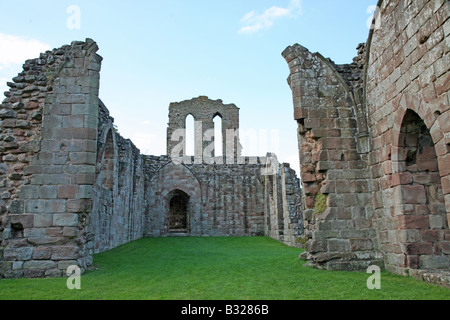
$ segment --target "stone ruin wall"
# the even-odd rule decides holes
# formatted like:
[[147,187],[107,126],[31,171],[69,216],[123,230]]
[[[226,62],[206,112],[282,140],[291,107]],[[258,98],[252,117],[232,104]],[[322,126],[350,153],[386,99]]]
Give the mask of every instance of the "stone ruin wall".
[[11,88],[1,106],[1,141],[2,171],[1,182],[2,188],[1,213],[1,274],[6,277],[28,277],[61,276],[68,265],[76,264],[85,269],[91,262],[87,250],[88,236],[85,227],[92,205],[93,186],[95,182],[95,156],[96,152],[99,76],[101,57],[95,54],[99,47],[90,39],[85,42],[78,42],[41,54],[39,58],[25,61],[22,72],[8,84]]
[[264,234],[272,238],[282,242],[289,246],[296,247],[304,247],[304,230],[301,192],[299,188],[300,182],[295,171],[291,169],[289,164],[283,163],[278,167],[276,175],[267,175],[263,177],[264,189],[264,229]]
[[[167,133],[167,156],[157,157],[147,157],[146,162],[149,166],[148,187],[148,230],[150,236],[160,236],[170,234],[167,212],[172,190],[180,190],[188,196],[195,207],[189,209],[190,223],[188,227],[190,235],[248,236],[267,235],[292,246],[299,246],[298,239],[302,236],[301,215],[298,198],[300,185],[295,173],[288,165],[281,165],[274,160],[276,171],[266,175],[274,155],[262,157],[244,157],[240,155],[241,147],[238,134],[239,126],[239,110],[234,104],[225,104],[220,100],[212,100],[204,96],[172,104],[169,108],[169,121]],[[185,147],[175,132],[178,129],[185,129],[187,115],[192,115],[195,122],[195,140],[194,155],[187,157]],[[204,157],[210,147],[214,145],[214,137],[210,140],[206,131],[214,128],[213,118],[218,116],[222,119],[222,155],[208,159]],[[274,180],[284,190],[269,188],[268,179]],[[278,199],[282,207],[278,208],[276,202],[267,200],[269,197]],[[175,165],[171,160],[177,159],[183,165]],[[281,221],[274,224],[273,219]],[[233,143],[227,145],[227,139]],[[175,157],[168,157],[173,153]]]
[[144,233],[145,195],[145,175],[142,154],[130,140],[124,138],[118,134],[112,118],[104,104],[100,100],[99,104],[97,154],[95,166],[96,180],[93,191],[93,204],[89,222],[87,227],[91,236],[89,244],[89,254],[99,253],[138,239],[142,237]]
[[172,190],[180,190],[189,195],[190,201],[195,207],[190,208],[190,220],[189,233],[193,236],[258,236],[267,235],[290,246],[299,246],[298,239],[302,237],[303,229],[301,224],[302,218],[299,202],[299,182],[295,172],[286,164],[279,165],[277,175],[261,176],[261,170],[265,165],[265,159],[245,157],[247,164],[239,165],[213,165],[208,164],[174,165],[167,156],[152,160],[163,164],[150,177],[147,197],[148,201],[148,219],[147,236],[166,236],[170,233],[167,212]]
[[[337,65],[317,53],[313,54],[299,44],[286,49],[283,54],[290,67],[291,74],[288,80],[293,92],[294,116],[298,123],[301,176],[303,188],[305,229],[307,238],[306,247],[308,258],[321,268],[342,270],[354,270],[373,263],[381,263],[381,256],[374,250],[377,244],[374,240],[375,233],[372,227],[373,210],[371,206],[372,196],[370,190],[370,176],[368,170],[365,122],[361,122],[357,108],[361,96],[360,87],[362,76],[362,65],[359,59],[351,65]],[[360,46],[361,54],[365,49]]]
[[449,161],[450,139],[449,87],[450,3],[444,0],[416,1],[378,1],[380,10],[367,43],[358,46],[358,56],[351,65],[337,65],[299,45],[290,46],[282,53],[290,68],[288,81],[293,93],[294,116],[298,123],[301,174],[305,203],[305,231],[308,237],[306,258],[314,265],[328,269],[363,270],[372,264],[384,265],[388,270],[402,274],[409,273],[421,278],[424,270],[448,269],[450,264],[450,235],[449,226],[450,204]]
[[[167,195],[162,188],[168,185],[191,192],[195,217],[191,221],[191,235],[249,236],[266,234],[289,245],[298,246],[297,235],[301,236],[302,230],[296,223],[302,217],[296,202],[291,200],[300,190],[294,172],[285,166],[284,175],[276,178],[286,187],[287,194],[278,191],[277,197],[285,197],[291,221],[280,223],[276,233],[271,232],[270,214],[279,212],[263,201],[266,192],[263,178],[258,174],[266,163],[214,166],[202,164],[177,165],[167,156],[144,156],[133,144],[118,133],[113,119],[99,97],[100,70],[102,58],[97,53],[97,44],[89,38],[41,54],[39,58],[26,61],[20,74],[7,84],[10,88],[0,107],[0,277],[10,278],[64,276],[69,265],[78,265],[84,271],[92,265],[93,255],[146,236],[167,236],[167,214],[161,218],[162,211],[167,204],[160,201]],[[236,143],[235,156],[239,151]],[[239,123],[235,117],[232,123]],[[291,235],[283,238],[283,233]]]
[[385,1],[381,2],[380,26],[371,35],[366,77],[366,89],[367,111],[372,144],[370,165],[373,182],[375,221],[380,247],[385,254],[386,267],[394,272],[403,273],[408,270],[427,269],[448,269],[450,265],[450,232],[449,228],[450,206],[450,141],[448,137],[450,133],[449,89],[450,7],[448,1],[436,0],[432,1]]

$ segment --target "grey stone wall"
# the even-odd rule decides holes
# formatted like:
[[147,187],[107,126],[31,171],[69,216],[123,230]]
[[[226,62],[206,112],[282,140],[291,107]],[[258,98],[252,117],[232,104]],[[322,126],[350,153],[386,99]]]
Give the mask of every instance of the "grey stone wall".
[[98,139],[97,145],[96,180],[94,187],[94,200],[88,228],[90,236],[89,249],[90,254],[98,253],[113,248],[142,237],[145,232],[143,227],[145,208],[145,177],[143,163],[143,157],[140,152],[130,140],[126,140],[117,133],[113,120],[104,104],[100,103]]
[[88,38],[85,42],[74,42],[70,45],[41,54],[39,59],[27,60],[21,73],[10,84],[11,90],[5,94],[6,98],[0,107],[2,115],[1,132],[4,136],[1,165],[3,169],[2,183],[9,191],[10,197],[3,196],[2,204],[3,212],[1,231],[3,255],[1,265],[2,274],[6,277],[28,277],[61,276],[69,264],[76,264],[83,268],[89,266],[91,258],[86,255],[86,236],[84,229],[92,204],[92,189],[95,179],[95,156],[96,148],[99,76],[101,57],[96,54],[98,46]]
[[[146,219],[146,237],[170,236],[170,204],[172,197],[176,195],[176,191],[180,191],[186,194],[189,199],[187,210],[188,228],[182,232],[192,236],[269,236],[291,246],[301,247],[299,240],[303,237],[303,218],[300,206],[300,185],[294,170],[290,169],[288,164],[277,165],[277,171],[267,176],[264,171],[267,161],[266,157],[245,157],[242,164],[229,165],[223,164],[193,164],[194,156],[189,164],[174,164],[167,155],[161,157],[146,157],[145,163],[152,173],[148,175],[147,192],[146,197],[148,206]],[[268,187],[269,181],[278,186],[274,189]],[[279,199],[280,207],[270,199]],[[271,222],[277,220],[276,226]]]
[[282,242],[289,246],[296,247],[304,247],[304,241],[303,211],[301,209],[301,197],[300,182],[294,170],[290,168],[289,164],[283,162],[278,168],[274,175],[267,175],[263,176],[264,186],[264,206],[265,229],[264,234],[272,238]]

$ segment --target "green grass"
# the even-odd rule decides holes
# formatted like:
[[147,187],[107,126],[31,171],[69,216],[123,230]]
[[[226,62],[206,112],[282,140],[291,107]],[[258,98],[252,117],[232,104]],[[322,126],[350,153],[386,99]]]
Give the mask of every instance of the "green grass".
[[411,299],[422,300],[429,299],[450,300],[450,290],[386,272],[381,273],[381,290],[369,290],[366,286],[366,281],[370,275],[363,272],[338,272],[319,270],[304,266],[305,262],[298,259],[299,250],[265,237],[239,238],[211,238],[191,237],[189,238],[153,238],[136,241],[107,252],[96,255],[93,260],[98,269],[84,273],[81,278],[81,290],[69,290],[66,286],[66,278],[58,279],[32,279],[0,280],[0,299],[23,300],[39,299],[44,300],[113,300],[117,299],[186,300],[284,300],[313,299],[317,300],[370,299]]

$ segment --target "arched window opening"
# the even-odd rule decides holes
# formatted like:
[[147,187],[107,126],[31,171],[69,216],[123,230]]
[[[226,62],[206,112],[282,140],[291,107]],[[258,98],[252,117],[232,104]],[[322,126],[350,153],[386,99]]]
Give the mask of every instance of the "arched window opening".
[[221,115],[217,113],[214,117],[213,119],[214,125],[214,156],[217,157],[222,157],[223,155],[223,138],[222,123],[222,119]]
[[191,156],[195,155],[195,122],[194,117],[190,114],[186,117],[185,124],[185,144],[184,155]]

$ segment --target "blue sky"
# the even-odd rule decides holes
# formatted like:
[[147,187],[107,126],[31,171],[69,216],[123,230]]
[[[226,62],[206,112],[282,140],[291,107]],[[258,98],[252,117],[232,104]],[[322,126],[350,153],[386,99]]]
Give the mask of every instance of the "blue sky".
[[[21,71],[24,60],[38,57],[40,52],[67,44],[74,40],[94,39],[100,47],[99,54],[104,58],[101,73],[100,97],[109,109],[121,134],[130,139],[146,154],[164,155],[169,104],[204,95],[212,99],[221,99],[226,103],[235,103],[240,109],[240,128],[245,132],[255,131],[267,136],[267,145],[260,141],[255,155],[263,155],[268,151],[276,151],[281,162],[290,162],[293,168],[298,169],[298,148],[291,93],[286,81],[290,71],[280,53],[288,46],[298,43],[339,63],[350,63],[355,55],[358,43],[366,41],[369,31],[367,24],[377,0],[233,0],[226,1],[180,0],[152,1],[78,0],[16,0],[0,2],[0,92],[7,89],[5,83]],[[279,133],[277,142],[271,143],[271,131]],[[244,155],[249,150],[244,140]]]

